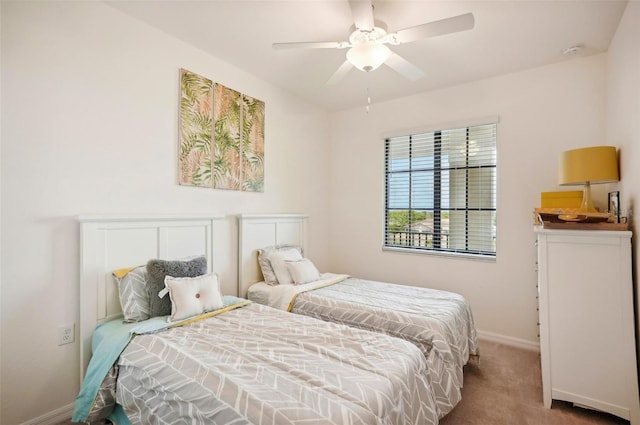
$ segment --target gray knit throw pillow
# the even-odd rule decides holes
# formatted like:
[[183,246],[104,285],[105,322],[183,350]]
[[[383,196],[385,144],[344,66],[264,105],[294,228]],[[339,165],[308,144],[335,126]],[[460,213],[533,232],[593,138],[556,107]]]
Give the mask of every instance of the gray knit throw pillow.
[[206,274],[207,270],[207,264],[206,257],[202,256],[187,260],[182,261],[178,260],[171,261],[155,259],[149,260],[146,265],[147,271],[147,290],[149,294],[149,313],[150,317],[171,315],[171,301],[168,293],[164,298],[159,298],[158,293],[165,288],[165,276],[178,277],[194,277]]

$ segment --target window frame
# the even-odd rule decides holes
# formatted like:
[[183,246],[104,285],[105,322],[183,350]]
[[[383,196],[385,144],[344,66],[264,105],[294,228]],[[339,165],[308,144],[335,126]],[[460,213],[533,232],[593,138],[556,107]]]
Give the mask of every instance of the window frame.
[[[498,117],[470,123],[458,123],[438,126],[428,130],[416,130],[399,133],[384,135],[384,200],[383,237],[382,250],[387,251],[433,255],[441,255],[478,260],[497,261],[497,248],[498,184],[497,180],[498,170]],[[411,199],[411,194],[414,188],[411,181],[412,173],[418,172],[412,169],[412,139],[417,136],[425,137],[433,134],[433,208],[414,208]],[[408,225],[416,224],[411,219],[412,211],[431,211],[433,221],[432,246],[417,246],[413,244],[392,244],[389,240],[389,213],[394,210],[408,211]],[[409,195],[408,208],[390,208],[390,176],[399,172],[389,171],[390,163],[390,151],[391,139],[404,137],[408,138],[407,144],[409,152],[407,158],[410,165],[404,172],[409,175],[409,182],[406,187]],[[494,162],[489,164],[470,165],[470,129],[483,126],[493,126],[492,131],[493,154]],[[470,171],[474,169],[493,169],[492,187],[489,193],[492,198],[493,207],[469,207]],[[444,232],[440,224],[442,212],[465,211],[464,226],[465,249],[441,247]],[[450,206],[442,208],[442,171],[465,170],[464,188],[465,192],[464,208]],[[465,150],[465,163],[463,167],[457,166],[442,167],[442,132],[465,130],[464,146]],[[493,250],[469,249],[469,236],[473,229],[469,223],[469,213],[473,211],[486,211],[492,213],[490,232],[484,242],[492,239]],[[406,241],[414,234],[409,230],[406,231]],[[482,225],[474,228],[482,230]]]

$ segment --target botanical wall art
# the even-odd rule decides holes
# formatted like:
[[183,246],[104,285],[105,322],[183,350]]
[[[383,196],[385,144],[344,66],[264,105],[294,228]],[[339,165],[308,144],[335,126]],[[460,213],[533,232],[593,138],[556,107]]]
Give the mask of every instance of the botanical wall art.
[[187,185],[256,192],[264,192],[264,129],[265,103],[181,68],[180,75],[181,80],[179,178],[180,185]]
[[181,92],[179,122],[179,184],[184,185],[211,187],[212,145],[213,111],[213,82],[210,80],[181,68],[180,72],[181,84]]
[[265,116],[265,102],[243,94],[242,97],[242,113],[243,131],[241,152],[242,154],[243,190],[255,192],[263,192],[264,188],[264,138]]

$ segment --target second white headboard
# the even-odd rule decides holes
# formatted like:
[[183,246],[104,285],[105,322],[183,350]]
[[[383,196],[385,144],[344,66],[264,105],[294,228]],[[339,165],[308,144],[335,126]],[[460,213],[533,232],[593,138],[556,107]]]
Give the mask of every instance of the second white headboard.
[[238,227],[239,231],[238,242],[239,251],[238,258],[238,293],[240,297],[246,297],[248,288],[254,283],[263,280],[257,259],[259,249],[273,245],[287,244],[301,246],[306,253],[306,224],[307,216],[299,214],[263,214],[259,215],[247,214],[240,214],[238,218]]

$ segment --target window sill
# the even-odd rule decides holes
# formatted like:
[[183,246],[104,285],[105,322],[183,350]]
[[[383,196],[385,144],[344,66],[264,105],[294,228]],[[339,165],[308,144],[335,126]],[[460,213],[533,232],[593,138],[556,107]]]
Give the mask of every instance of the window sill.
[[383,246],[381,251],[384,251],[403,254],[418,255],[439,256],[454,259],[468,260],[486,262],[496,262],[497,256],[492,256],[476,254],[472,254],[455,252],[435,251],[419,249],[405,248]]

